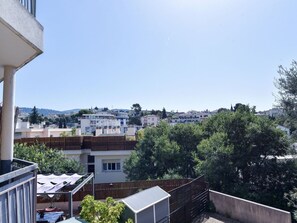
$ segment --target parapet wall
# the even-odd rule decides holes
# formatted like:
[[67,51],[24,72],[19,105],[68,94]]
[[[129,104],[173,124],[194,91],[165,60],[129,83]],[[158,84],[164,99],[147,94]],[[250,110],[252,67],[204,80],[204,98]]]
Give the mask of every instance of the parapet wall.
[[291,223],[291,216],[290,212],[285,211],[253,202],[236,197],[214,191],[210,190],[209,195],[210,201],[212,201],[216,209],[217,214],[218,213],[239,221],[243,223]]

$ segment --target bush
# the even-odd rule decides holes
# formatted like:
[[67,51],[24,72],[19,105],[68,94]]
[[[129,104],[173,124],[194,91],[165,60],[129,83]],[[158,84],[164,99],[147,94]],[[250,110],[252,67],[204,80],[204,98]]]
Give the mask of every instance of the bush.
[[80,163],[75,160],[66,158],[62,152],[56,149],[49,148],[42,144],[36,144],[30,146],[26,144],[15,144],[14,149],[14,157],[25,160],[33,162],[38,164],[38,173],[43,174],[52,174],[75,173],[83,173],[83,167]]

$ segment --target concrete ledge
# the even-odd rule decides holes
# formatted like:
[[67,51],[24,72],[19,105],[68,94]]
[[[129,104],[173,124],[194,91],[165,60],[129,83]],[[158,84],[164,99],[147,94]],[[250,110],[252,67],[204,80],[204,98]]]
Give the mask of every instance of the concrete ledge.
[[0,19],[11,27],[11,29],[15,31],[20,37],[27,41],[28,44],[32,45],[32,47],[39,51],[39,55],[43,50],[43,28],[37,20],[23,7],[19,1],[13,0],[0,0]]
[[212,201],[218,213],[239,221],[243,223],[291,223],[291,216],[290,212],[284,211],[279,209],[253,202],[243,199],[225,194],[218,192],[210,190],[209,193],[210,201]]

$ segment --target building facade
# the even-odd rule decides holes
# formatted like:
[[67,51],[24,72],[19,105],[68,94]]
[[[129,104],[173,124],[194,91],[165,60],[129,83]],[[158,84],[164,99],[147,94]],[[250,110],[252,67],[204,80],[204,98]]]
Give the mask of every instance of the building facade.
[[211,112],[207,111],[200,112],[194,111],[190,111],[186,113],[182,113],[176,114],[174,115],[171,120],[171,124],[186,123],[199,123],[210,117],[212,114]]
[[83,116],[80,120],[81,129],[81,133],[84,135],[91,135],[96,136],[100,135],[113,134],[119,134],[121,133],[120,128],[121,125],[119,120],[117,120],[115,116],[111,114],[104,112],[99,112],[101,113],[91,114],[83,114]]
[[17,143],[26,143],[29,145],[36,143],[36,141],[49,147],[60,149],[67,158],[73,159],[81,163],[84,167],[86,172],[90,172],[94,173],[94,183],[109,183],[126,181],[126,175],[123,170],[124,162],[135,148],[137,141],[128,141],[125,136],[76,136],[74,137],[40,137],[33,140],[29,138],[25,138],[14,141]]
[[157,126],[159,124],[160,120],[159,116],[155,115],[145,115],[147,116],[143,116],[142,115],[141,120],[142,127],[151,126]]

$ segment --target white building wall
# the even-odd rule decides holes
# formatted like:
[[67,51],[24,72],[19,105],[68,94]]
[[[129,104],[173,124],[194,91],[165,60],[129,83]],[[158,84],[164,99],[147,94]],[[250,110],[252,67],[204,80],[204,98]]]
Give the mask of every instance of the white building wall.
[[[122,150],[115,150],[113,151],[92,151],[90,155],[94,155],[95,157],[95,178],[94,182],[97,183],[107,183],[118,182],[122,182],[126,181],[126,175],[123,171],[123,168],[124,162],[130,155],[132,151]],[[119,161],[120,165],[120,170],[116,170],[108,171],[103,170],[103,162],[109,161],[113,162],[115,161]]]
[[120,134],[121,132],[120,125],[120,121],[116,119],[113,115],[101,113],[103,114],[93,114],[83,115],[83,117],[80,121],[81,125],[81,133],[85,135],[91,135],[95,132],[96,137],[97,136],[103,134]]
[[141,120],[142,126],[157,126],[159,123],[160,122],[160,118],[156,115],[147,115],[142,117],[141,116]]
[[[125,182],[126,180],[126,175],[123,171],[123,168],[124,162],[130,155],[132,151],[123,150],[103,151],[92,151],[88,149],[89,150],[64,150],[63,152],[67,158],[75,159],[76,160],[80,162],[84,166],[86,171],[87,171],[88,167],[88,155],[90,155],[94,156],[95,160],[96,161],[90,165],[95,165],[94,182],[97,183],[106,183],[121,182]],[[104,161],[117,162],[119,161],[120,165],[120,170],[115,170],[107,171],[103,170],[103,163]]]

